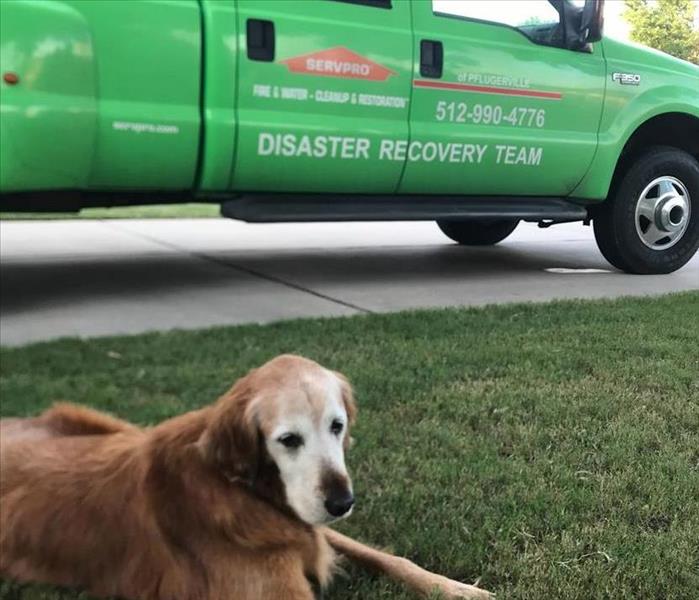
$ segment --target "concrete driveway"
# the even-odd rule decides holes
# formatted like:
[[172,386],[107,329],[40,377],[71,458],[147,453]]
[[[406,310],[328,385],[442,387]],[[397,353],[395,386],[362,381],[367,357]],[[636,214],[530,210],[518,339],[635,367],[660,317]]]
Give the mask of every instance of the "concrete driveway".
[[252,225],[221,219],[177,220],[32,221],[0,223],[0,344],[14,345],[66,336],[95,336],[318,316],[332,316],[431,307],[457,306],[520,301],[655,294],[699,288],[699,254],[682,270],[667,276],[631,276],[614,271],[599,254],[590,229],[577,224],[561,225],[545,230],[523,223],[508,240],[492,248],[461,248],[444,237],[433,223],[357,223]]

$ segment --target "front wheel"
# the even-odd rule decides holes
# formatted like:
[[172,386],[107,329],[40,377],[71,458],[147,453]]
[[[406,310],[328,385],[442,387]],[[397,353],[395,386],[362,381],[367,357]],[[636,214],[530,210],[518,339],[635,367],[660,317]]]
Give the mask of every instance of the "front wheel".
[[462,245],[474,245],[478,246],[489,245],[493,245],[503,240],[513,232],[519,221],[517,220],[499,219],[497,220],[438,220],[437,224],[442,232],[448,237],[454,241]]
[[652,149],[635,162],[623,177],[614,194],[593,212],[593,228],[598,247],[604,256],[612,265],[626,272],[638,274],[667,274],[679,269],[691,259],[699,247],[699,163],[689,154],[673,148],[660,147]]

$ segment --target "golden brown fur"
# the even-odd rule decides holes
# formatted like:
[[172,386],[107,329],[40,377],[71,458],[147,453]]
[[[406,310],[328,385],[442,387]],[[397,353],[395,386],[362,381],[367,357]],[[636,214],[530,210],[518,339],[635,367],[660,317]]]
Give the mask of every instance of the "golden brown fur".
[[[34,419],[5,419],[0,421],[0,574],[14,579],[86,588],[91,594],[142,600],[262,600],[312,600],[311,579],[325,586],[333,575],[334,548],[374,569],[378,569],[426,594],[436,586],[452,597],[488,597],[481,591],[424,571],[408,561],[374,550],[324,527],[310,525],[297,518],[286,503],[278,472],[260,445],[266,426],[264,418],[271,419],[274,411],[253,415],[251,401],[262,390],[283,387],[287,370],[308,368],[298,357],[281,357],[244,377],[212,406],[176,417],[146,430],[89,409],[62,403]],[[345,379],[343,397],[349,418],[354,419],[354,402]]]

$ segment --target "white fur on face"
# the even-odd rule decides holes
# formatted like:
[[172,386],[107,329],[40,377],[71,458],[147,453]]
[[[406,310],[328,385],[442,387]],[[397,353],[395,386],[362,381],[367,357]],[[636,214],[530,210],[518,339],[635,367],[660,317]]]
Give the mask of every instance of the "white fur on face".
[[[348,417],[343,403],[340,381],[328,371],[326,381],[311,381],[314,392],[322,394],[324,401],[321,414],[315,414],[307,394],[303,393],[283,399],[278,421],[266,441],[267,450],[279,469],[281,479],[284,485],[288,504],[302,520],[310,524],[326,523],[335,519],[325,508],[325,493],[321,486],[323,474],[330,471],[349,479],[345,464],[343,442],[348,424]],[[286,448],[281,440],[289,434],[300,436],[302,443],[298,448]],[[343,428],[339,435],[330,431],[334,421],[342,422]],[[351,511],[342,516],[349,516]]]

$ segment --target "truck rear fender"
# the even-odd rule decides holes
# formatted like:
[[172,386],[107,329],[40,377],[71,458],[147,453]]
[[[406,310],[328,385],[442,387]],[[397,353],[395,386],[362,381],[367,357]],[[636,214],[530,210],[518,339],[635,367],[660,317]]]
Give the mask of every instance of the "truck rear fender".
[[13,75],[16,79],[12,85],[0,80],[0,192],[50,189],[81,188],[86,186],[93,159],[97,120],[95,52],[88,22],[76,9],[62,2],[0,2],[0,73]]

